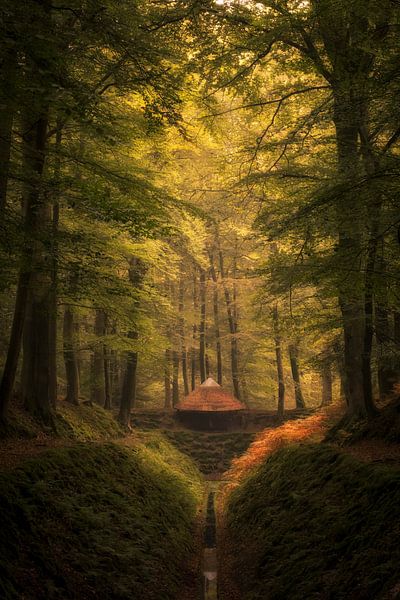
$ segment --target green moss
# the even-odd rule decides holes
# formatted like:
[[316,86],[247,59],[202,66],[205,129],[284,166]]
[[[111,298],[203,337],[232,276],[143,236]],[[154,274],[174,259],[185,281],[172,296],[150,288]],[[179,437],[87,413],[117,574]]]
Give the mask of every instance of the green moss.
[[46,428],[27,413],[19,407],[11,407],[6,429],[0,430],[0,437],[15,438],[31,438],[43,433],[81,441],[88,441],[121,437],[126,433],[116,420],[112,413],[95,404],[83,404],[76,406],[59,401],[54,419],[56,431]]
[[[196,508],[201,492],[201,478],[195,468],[173,448],[160,438],[133,449],[122,448],[111,444],[90,446],[82,444],[72,448],[52,451],[0,477],[0,508],[2,516],[2,535],[0,539],[0,597],[10,599],[92,598],[158,600],[176,599],[183,582],[193,575],[189,566],[194,550],[194,521]],[[189,478],[194,480],[188,485]]]
[[176,477],[180,479],[187,488],[189,489],[199,503],[203,494],[203,479],[198,468],[192,460],[186,455],[181,452],[160,433],[152,432],[139,432],[138,435],[141,445],[142,451],[146,450],[152,452],[152,463],[159,463],[162,469],[167,468],[173,472]]
[[232,573],[247,573],[238,580],[242,600],[275,599],[301,600],[315,598],[360,599],[389,597],[399,580],[400,549],[399,545],[400,523],[398,508],[400,501],[400,471],[386,467],[363,464],[326,446],[288,447],[272,455],[230,497],[227,509],[227,528],[230,536],[235,542]]
[[95,404],[91,405],[82,404],[79,406],[74,406],[62,401],[57,408],[56,421],[57,433],[62,437],[66,437],[82,441],[122,437],[125,433],[123,429],[115,419],[112,413]]

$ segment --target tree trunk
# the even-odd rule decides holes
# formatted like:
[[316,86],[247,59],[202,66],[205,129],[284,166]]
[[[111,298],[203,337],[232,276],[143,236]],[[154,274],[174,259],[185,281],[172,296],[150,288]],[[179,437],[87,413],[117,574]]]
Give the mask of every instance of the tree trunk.
[[279,315],[278,306],[275,302],[272,313],[274,332],[275,349],[276,357],[277,374],[278,384],[278,405],[277,410],[279,418],[283,418],[285,405],[285,388],[283,366],[281,346],[281,342],[279,320]]
[[219,308],[218,285],[218,281],[216,272],[214,264],[214,257],[212,251],[209,254],[211,275],[213,282],[213,302],[214,322],[215,332],[216,348],[217,370],[217,383],[222,386],[222,351],[220,331],[219,316]]
[[288,349],[291,367],[292,376],[294,385],[295,394],[295,398],[296,408],[301,409],[305,408],[305,404],[302,391],[301,384],[300,375],[298,365],[298,349],[296,344],[290,344]]
[[11,48],[6,50],[2,57],[2,61],[0,75],[0,219],[3,216],[7,201],[7,193],[11,147],[12,131],[16,102],[14,95],[15,91],[15,83],[17,63],[17,55],[15,49]]
[[25,377],[22,393],[25,407],[44,422],[53,425],[52,409],[56,400],[49,395],[54,388],[51,384],[50,366],[51,362],[50,351],[52,296],[51,257],[46,243],[51,239],[52,216],[51,207],[45,199],[40,188],[40,182],[44,167],[48,119],[47,111],[33,124],[29,120],[25,126],[24,155],[25,172],[29,179],[24,200],[25,216],[32,241],[31,255],[29,259],[31,272],[30,289],[28,296],[30,319],[25,324],[25,335],[24,354],[27,353],[26,361],[30,368],[25,371]]
[[105,315],[103,309],[97,309],[95,315],[94,331],[97,338],[93,352],[91,381],[91,400],[96,403],[104,407],[106,398],[105,389],[105,378],[104,363],[105,359],[104,354],[104,345],[102,339],[105,333]]
[[[136,400],[137,371],[138,361],[138,351],[129,351],[127,354],[126,368],[123,385],[120,405],[119,418],[120,423],[127,427],[130,427],[130,416],[132,408],[135,406]],[[136,257],[132,257],[129,262],[129,280],[136,293],[142,286],[147,269],[145,263],[140,259]],[[128,337],[133,340],[137,340],[139,336],[137,330],[133,330],[128,333]],[[138,298],[133,299],[133,307],[137,309],[139,302]]]
[[165,352],[164,375],[164,388],[165,392],[164,403],[164,409],[172,409],[172,397],[171,374],[171,350],[166,348]]
[[183,274],[181,274],[179,286],[179,312],[180,320],[179,324],[181,344],[181,353],[182,375],[185,396],[189,394],[189,383],[188,379],[187,358],[187,354],[185,340],[185,332],[184,309],[184,287]]
[[5,422],[7,415],[7,411],[14,387],[15,380],[22,341],[30,279],[30,272],[21,267],[18,281],[14,312],[6,360],[3,372],[0,388],[0,419]]
[[199,354],[200,376],[201,384],[206,380],[206,310],[206,275],[205,270],[201,268],[200,271],[200,313],[199,336]]
[[[107,345],[103,342],[103,349],[104,365],[103,363],[104,371],[104,387],[105,397],[104,408],[107,410],[111,410],[112,406],[111,388],[110,365],[110,357]],[[107,334],[107,315],[108,314],[104,313],[104,333]]]
[[[9,402],[13,391],[21,347],[30,288],[33,279],[32,273],[35,263],[39,262],[39,251],[33,237],[48,224],[50,216],[40,199],[41,191],[39,185],[43,172],[46,152],[47,116],[47,110],[35,123],[25,120],[25,133],[23,137],[23,153],[24,171],[26,175],[23,198],[25,231],[25,241],[18,282],[14,312],[7,355],[0,388],[0,409],[1,419],[5,419]],[[43,361],[48,357],[49,347],[49,320],[46,316],[45,305],[46,287],[43,281],[43,286],[38,285],[36,296],[41,286],[41,297],[37,298],[36,307],[43,329],[32,343],[37,344],[39,339],[44,341],[37,359],[41,364],[41,368],[37,375],[38,379],[30,382],[35,385],[29,394],[39,402],[37,386],[40,379],[40,394],[43,390]],[[36,407],[36,401],[29,402],[31,408],[47,421],[52,422],[51,413],[51,405],[49,401],[47,385],[43,399],[43,406]],[[34,371],[30,369],[32,376]]]
[[186,349],[181,353],[182,374],[184,389],[184,395],[186,396],[188,395],[190,390],[189,385],[188,363],[188,355]]
[[[130,417],[132,408],[135,406],[136,398],[137,373],[138,357],[138,353],[132,351],[127,353],[127,358],[125,374],[123,384],[121,399],[119,414],[118,418],[120,423],[126,427],[130,427]],[[129,337],[132,339],[138,339],[138,332],[130,332]]]
[[63,335],[64,358],[67,386],[66,397],[66,401],[75,405],[79,405],[80,387],[80,379],[77,352],[76,351],[75,328],[75,316],[73,308],[70,306],[66,306],[64,312]]
[[[364,150],[363,141],[368,104],[365,91],[368,87],[368,79],[373,62],[372,57],[365,54],[365,50],[353,42],[368,29],[368,19],[355,9],[354,13],[346,12],[345,5],[314,1],[313,5],[326,52],[332,67],[332,74],[328,71],[319,59],[317,51],[308,54],[332,86],[333,98],[333,120],[335,128],[338,172],[338,192],[335,196],[336,219],[338,228],[338,236],[336,248],[340,267],[337,272],[337,281],[339,305],[342,314],[344,349],[345,393],[350,418],[363,418],[375,411],[371,398],[370,366],[368,362],[370,340],[369,315],[371,300],[369,290],[365,290],[364,266],[361,262],[363,257],[364,241],[363,237],[365,213],[365,201],[360,192],[352,190],[361,175],[360,162]],[[343,21],[341,26],[331,26],[338,18]]]
[[[239,401],[241,398],[239,379],[238,352],[238,338],[237,340],[238,326],[236,319],[235,321],[234,312],[235,308],[232,304],[230,293],[226,281],[226,276],[224,268],[223,254],[221,249],[219,246],[219,259],[220,273],[224,291],[228,322],[230,334],[231,350],[231,366],[232,382],[235,396]],[[218,247],[219,245],[219,239],[218,241]]]
[[50,374],[50,397],[54,402],[54,409],[56,403],[58,394],[57,371],[57,320],[58,312],[57,308],[58,298],[58,240],[59,218],[60,209],[59,202],[60,187],[61,167],[61,156],[60,156],[62,137],[62,130],[60,121],[58,119],[55,146],[54,185],[52,224],[52,253],[51,288],[50,332],[50,362],[49,366]]
[[[111,349],[110,354],[110,369],[111,391],[111,401],[112,405],[115,405],[116,399],[120,400],[122,390],[121,377],[121,368],[119,355],[117,351]],[[112,330],[112,334],[116,334],[117,331],[115,325],[113,325]]]
[[[196,386],[196,380],[197,354],[196,350],[197,340],[197,325],[194,321],[192,332],[192,337],[191,360],[191,390],[193,391]],[[198,307],[198,303],[197,282],[196,273],[194,273],[193,282],[193,310],[195,315],[197,316]]]
[[210,367],[210,363],[209,356],[206,350],[205,360],[206,368],[206,378],[207,380],[210,376],[211,371]]
[[331,405],[333,400],[332,387],[332,374],[331,367],[328,363],[322,366],[321,374],[322,396],[321,407],[325,407]]
[[174,407],[179,403],[179,362],[180,362],[179,358],[179,354],[176,350],[172,350],[172,355],[172,403]]
[[349,90],[334,90],[334,120],[336,131],[338,170],[345,190],[339,196],[336,203],[338,227],[338,240],[337,249],[344,275],[340,275],[338,283],[339,295],[339,304],[342,315],[344,342],[345,391],[350,417],[365,417],[369,411],[366,402],[365,394],[367,373],[363,350],[366,344],[365,317],[364,284],[360,267],[358,263],[362,254],[362,245],[361,222],[362,208],[359,195],[346,190],[357,178],[359,170],[358,138],[359,124],[358,114],[349,97]]
[[395,370],[389,362],[388,353],[386,349],[390,344],[391,338],[390,324],[389,320],[387,302],[380,298],[375,302],[375,327],[377,346],[378,378],[379,390],[379,394],[382,399],[388,396],[393,391],[393,387],[397,380],[398,376]]

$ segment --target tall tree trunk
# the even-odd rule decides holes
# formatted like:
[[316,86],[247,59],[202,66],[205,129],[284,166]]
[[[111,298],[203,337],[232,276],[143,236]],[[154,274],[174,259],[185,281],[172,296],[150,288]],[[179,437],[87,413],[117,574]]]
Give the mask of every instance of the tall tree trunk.
[[184,395],[186,396],[188,395],[190,390],[189,385],[188,361],[188,354],[186,349],[182,350],[181,357],[182,370],[182,374],[184,389]]
[[289,344],[289,356],[290,360],[293,383],[294,383],[295,397],[296,408],[300,409],[305,408],[305,404],[302,391],[299,369],[298,364],[298,349],[296,344]]
[[178,351],[174,350],[172,352],[172,401],[174,407],[179,403],[179,364],[180,360],[179,359],[179,355]]
[[[123,383],[120,407],[118,419],[121,424],[127,427],[130,427],[130,417],[132,408],[135,406],[136,400],[137,371],[138,359],[138,353],[134,351],[127,352],[126,368]],[[138,332],[131,332],[127,335],[132,339],[138,339]]]
[[[138,351],[129,351],[127,354],[127,359],[119,413],[119,419],[120,423],[127,427],[130,427],[130,421],[131,409],[135,406],[136,400],[137,373],[138,359]],[[129,280],[133,288],[136,293],[143,285],[144,279],[147,269],[145,263],[140,259],[136,257],[132,257],[129,262]],[[137,330],[133,330],[128,333],[128,337],[133,340],[137,340],[139,336]],[[133,306],[136,310],[139,305],[139,299],[136,297],[133,301]]]
[[[196,386],[196,381],[197,353],[196,349],[197,341],[197,326],[196,321],[193,323],[192,336],[191,361],[191,390],[193,391]],[[193,276],[193,311],[197,318],[198,306],[197,278],[195,272]]]
[[[369,34],[374,37],[378,48],[387,36],[390,11],[385,12],[378,29],[372,31],[366,13],[354,5],[354,11],[349,11],[345,3],[332,3],[313,0],[315,16],[332,72],[324,64],[316,48],[310,53],[308,47],[305,52],[331,85],[333,94],[333,119],[335,127],[338,171],[338,191],[335,200],[338,229],[337,254],[341,262],[338,277],[339,304],[342,315],[344,339],[344,350],[345,390],[349,417],[362,418],[376,413],[372,398],[369,361],[371,332],[370,320],[371,304],[370,283],[363,278],[364,266],[362,262],[364,246],[364,223],[367,211],[371,208],[362,196],[362,188],[354,192],[354,185],[363,174],[360,168],[361,157],[368,173],[365,150],[371,145],[368,130],[369,82],[374,62],[374,54],[355,41]],[[368,250],[368,261],[372,259],[373,247]]]
[[333,400],[332,385],[333,382],[332,377],[332,372],[330,364],[324,364],[321,370],[322,397],[321,403],[321,407],[325,407],[331,405]]
[[[22,390],[27,408],[44,422],[54,427],[52,408],[56,399],[50,397],[51,389],[49,374],[51,292],[51,278],[48,266],[51,263],[46,242],[50,239],[51,223],[51,210],[45,199],[42,188],[42,179],[47,148],[47,138],[49,103],[49,90],[36,61],[27,55],[26,60],[30,70],[30,84],[34,90],[31,97],[24,98],[23,117],[23,162],[24,184],[23,199],[25,240],[20,269],[12,327],[6,361],[0,388],[0,416],[5,419],[8,404],[13,390],[21,346],[25,317],[29,301],[32,318],[29,334],[29,350],[34,367],[29,370],[29,385]],[[50,13],[50,4],[48,0],[44,0],[40,3],[38,25],[44,35],[52,27]],[[6,150],[3,154],[6,182],[8,158]],[[3,205],[5,201],[6,188],[3,182]],[[5,144],[9,144],[6,135]]]
[[79,405],[80,385],[80,378],[75,336],[75,318],[74,309],[70,306],[66,306],[64,311],[63,334],[64,361],[65,367],[67,388],[65,401],[75,405]]
[[[52,271],[51,297],[50,320],[50,337],[49,360],[49,376],[50,380],[49,384],[50,392],[50,398],[53,403],[53,408],[55,408],[58,394],[57,371],[57,319],[58,281],[57,250],[53,245],[53,255],[54,257]],[[58,202],[53,208],[53,240],[57,236],[59,215]]]
[[210,265],[210,269],[211,275],[213,282],[213,304],[214,322],[215,332],[216,348],[217,370],[217,383],[222,386],[222,351],[220,331],[219,314],[218,280],[215,268],[213,252],[211,250],[209,253]]
[[[46,212],[40,199],[40,183],[43,172],[46,152],[47,116],[47,111],[34,122],[25,120],[25,132],[23,138],[23,154],[24,170],[26,177],[23,202],[24,208],[25,238],[24,249],[18,281],[13,319],[7,355],[0,388],[0,418],[5,419],[9,402],[13,391],[22,341],[26,313],[28,305],[29,290],[32,282],[32,271],[35,263],[34,254],[38,253],[34,239],[42,225],[42,215],[46,226],[48,221]],[[48,324],[45,315],[39,309],[43,322],[44,330],[39,332],[38,340],[43,340],[43,345],[41,349],[40,358],[48,354],[49,336]],[[51,421],[51,407],[45,404],[49,401],[47,388],[43,400],[43,409],[39,410],[46,421]],[[42,368],[38,377],[43,378]],[[36,386],[32,393],[37,395]],[[39,298],[36,308],[41,304]]]
[[[110,365],[110,354],[106,344],[103,342],[103,352],[104,362],[103,366],[104,370],[104,389],[105,395],[104,408],[107,410],[111,410],[112,406],[111,388]],[[104,312],[104,333],[107,334],[108,324],[107,314]]]
[[185,396],[189,394],[189,383],[188,379],[187,358],[187,354],[185,340],[185,332],[184,309],[184,285],[183,274],[181,274],[179,285],[179,316],[180,320],[179,324],[181,344],[181,353],[182,375]]
[[[364,303],[365,321],[363,355],[362,363],[364,390],[364,401],[367,414],[372,416],[376,411],[373,398],[372,379],[372,370],[371,365],[374,329],[375,276],[375,271],[378,254],[378,245],[383,199],[381,191],[377,191],[373,187],[369,191],[367,199],[368,217],[370,228],[367,249],[364,284]],[[366,173],[372,180],[376,173],[379,169],[379,165],[375,157],[369,142],[369,135],[366,129],[366,123],[360,123],[361,153]],[[366,114],[366,108],[362,113],[365,121]]]
[[211,371],[210,368],[210,363],[209,356],[206,350],[205,360],[206,370],[206,378],[207,380],[210,376]]
[[[384,283],[376,297],[375,306],[375,319],[374,324],[377,347],[377,356],[378,376],[379,394],[380,398],[385,398],[393,391],[393,387],[399,377],[395,369],[391,363],[391,357],[388,350],[392,346],[391,333],[391,327],[389,319],[388,298],[388,292],[386,283]],[[379,259],[379,272],[384,276],[386,268],[385,261],[383,255],[383,249],[381,249]]]
[[285,406],[285,388],[283,366],[281,344],[280,330],[279,317],[278,305],[279,304],[275,303],[272,313],[274,332],[275,349],[276,359],[277,372],[278,386],[278,403],[277,410],[279,418],[283,418]]
[[[110,350],[110,369],[111,391],[111,402],[114,406],[117,397],[119,402],[121,395],[122,388],[121,379],[121,368],[119,354],[116,350]],[[111,329],[111,332],[114,336],[117,332],[117,329],[114,323]]]
[[[365,322],[364,284],[360,267],[358,263],[362,254],[362,244],[361,223],[362,209],[360,196],[345,189],[337,200],[338,241],[337,251],[341,261],[344,274],[339,277],[338,285],[339,291],[339,304],[342,316],[344,339],[345,392],[350,416],[358,418],[366,416],[368,411],[365,399],[366,377],[366,369],[363,360],[366,335]],[[358,139],[359,123],[358,115],[349,97],[350,93],[348,89],[334,91],[334,120],[336,132],[338,169],[344,188],[350,187],[357,178],[359,171]]]
[[91,385],[91,400],[99,405],[104,406],[106,397],[105,392],[104,363],[104,345],[102,339],[105,333],[105,312],[101,309],[96,309],[95,318],[94,331],[97,339],[94,348],[92,362]]
[[52,247],[51,292],[50,329],[50,362],[49,366],[50,374],[50,397],[54,402],[54,409],[58,394],[57,371],[57,318],[58,312],[57,308],[58,300],[58,262],[59,256],[58,239],[59,219],[60,209],[59,202],[60,188],[61,166],[61,155],[60,155],[62,139],[62,128],[60,120],[57,120],[57,127],[55,145],[54,185],[52,217]]
[[7,192],[9,173],[9,168],[11,149],[12,129],[16,104],[15,93],[15,84],[17,64],[17,56],[14,48],[8,48],[1,57],[0,82],[0,218],[2,218],[7,202]]
[[[196,385],[196,368],[197,362],[196,357],[197,359],[196,353],[196,349],[192,348],[190,353],[191,357],[191,388],[192,392],[195,389]],[[194,324],[193,328],[197,327]]]
[[199,355],[200,375],[201,383],[206,380],[206,275],[205,270],[201,268],[200,271],[200,313],[199,336]]
[[238,341],[237,337],[238,331],[238,326],[234,314],[235,308],[232,302],[230,293],[227,284],[222,250],[221,250],[218,237],[217,238],[219,253],[219,259],[220,273],[224,292],[230,336],[231,348],[231,365],[232,381],[235,397],[240,400],[241,396],[239,378],[238,351]]
[[24,141],[24,161],[27,175],[29,179],[27,192],[24,199],[25,217],[29,225],[29,232],[32,237],[32,251],[30,259],[31,276],[29,281],[30,289],[28,296],[30,318],[25,324],[25,335],[24,354],[27,353],[26,361],[30,368],[25,371],[25,378],[22,391],[25,407],[47,424],[53,424],[52,408],[56,400],[49,395],[54,389],[51,384],[50,365],[52,295],[51,258],[49,254],[47,243],[51,238],[52,216],[51,206],[46,200],[40,187],[40,182],[44,166],[48,120],[47,111],[33,124],[29,120],[25,127],[27,134]]
[[164,373],[164,390],[165,394],[164,399],[164,409],[172,409],[172,395],[171,372],[171,350],[166,348],[165,352]]

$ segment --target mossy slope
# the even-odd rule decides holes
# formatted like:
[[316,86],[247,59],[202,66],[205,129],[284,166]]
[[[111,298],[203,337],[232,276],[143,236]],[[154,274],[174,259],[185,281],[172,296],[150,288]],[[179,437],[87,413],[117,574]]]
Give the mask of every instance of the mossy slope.
[[[159,440],[163,450],[140,446],[127,449],[109,444],[77,447],[52,451],[0,477],[0,508],[2,516],[2,535],[0,541],[0,597],[7,599],[106,599],[175,600],[184,582],[192,577],[189,566],[194,544],[194,518],[201,487],[200,475],[184,460],[177,465],[177,451]],[[196,481],[188,487],[189,479]]]
[[19,406],[11,406],[7,428],[0,430],[0,438],[34,438],[44,433],[48,435],[83,441],[87,441],[103,439],[110,439],[124,436],[126,432],[119,424],[111,412],[95,404],[82,404],[78,406],[72,405],[64,401],[58,401],[54,419],[56,430],[46,427],[35,419]]
[[240,575],[237,580],[241,600],[310,600],[314,599],[361,600],[395,597],[400,578],[400,518],[398,512],[400,500],[400,472],[392,468],[363,464],[326,446],[313,445],[284,448],[272,455],[238,488],[228,498],[226,524],[231,553],[234,557],[230,566],[230,573]]

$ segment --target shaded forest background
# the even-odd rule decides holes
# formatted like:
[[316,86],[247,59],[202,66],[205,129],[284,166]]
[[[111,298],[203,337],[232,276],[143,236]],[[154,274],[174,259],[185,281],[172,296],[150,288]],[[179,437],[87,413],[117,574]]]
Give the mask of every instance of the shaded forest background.
[[345,399],[350,417],[374,416],[378,403],[392,396],[400,372],[399,236],[399,4],[394,1],[267,1],[143,2],[26,0],[17,3],[5,0],[2,4],[0,58],[0,221],[1,305],[0,354],[3,371],[0,391],[2,420],[16,399],[48,425],[61,398],[75,405],[87,399],[118,411],[121,422],[127,425],[132,406],[169,407],[210,374],[253,409],[329,404],[333,397]]

